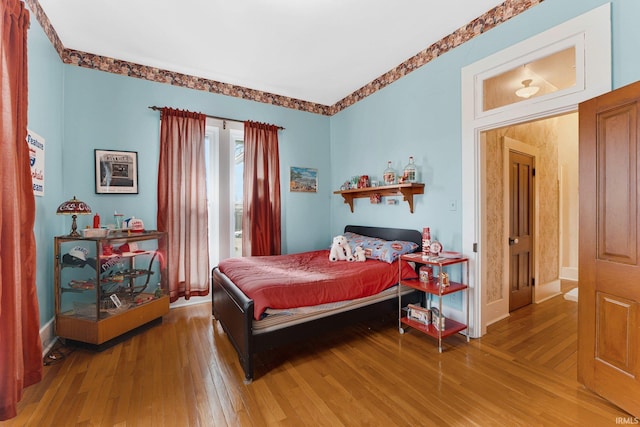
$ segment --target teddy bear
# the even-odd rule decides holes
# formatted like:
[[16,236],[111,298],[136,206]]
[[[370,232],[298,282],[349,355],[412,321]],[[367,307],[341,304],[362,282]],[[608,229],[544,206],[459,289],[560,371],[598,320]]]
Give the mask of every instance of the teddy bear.
[[341,235],[333,237],[333,242],[330,250],[329,259],[332,263],[333,262],[341,260],[353,261],[355,260],[353,256],[351,248],[345,236]]
[[354,255],[355,261],[359,262],[363,262],[366,261],[366,257],[364,249],[360,246],[356,246],[354,251]]

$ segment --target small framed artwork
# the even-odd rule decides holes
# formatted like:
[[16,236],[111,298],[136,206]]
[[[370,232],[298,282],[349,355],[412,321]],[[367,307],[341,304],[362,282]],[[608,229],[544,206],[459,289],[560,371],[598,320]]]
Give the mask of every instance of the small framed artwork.
[[318,184],[318,171],[317,169],[302,167],[290,167],[290,192],[317,192]]
[[138,165],[137,152],[127,151],[120,151],[95,149],[95,192],[98,194],[138,194]]

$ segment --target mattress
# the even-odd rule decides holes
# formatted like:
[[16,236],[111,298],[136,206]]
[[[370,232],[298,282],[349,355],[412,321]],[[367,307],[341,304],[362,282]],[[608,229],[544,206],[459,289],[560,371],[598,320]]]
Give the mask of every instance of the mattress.
[[364,262],[330,261],[328,249],[293,254],[272,256],[259,256],[224,259],[219,264],[219,270],[229,278],[246,296],[254,301],[254,320],[260,320],[267,309],[286,309],[292,307],[306,307],[351,300],[377,294],[398,282],[399,269],[398,262],[401,264],[401,274],[403,278],[417,277],[414,269],[407,261],[396,261],[392,263],[370,259]]
[[[264,312],[268,315],[260,320],[254,320],[252,326],[254,335],[265,333],[328,316],[362,307],[393,298],[398,298],[398,286],[395,285],[377,294],[361,298],[350,300],[292,309],[268,309]],[[406,295],[414,290],[405,286],[401,286],[400,291],[400,295]]]

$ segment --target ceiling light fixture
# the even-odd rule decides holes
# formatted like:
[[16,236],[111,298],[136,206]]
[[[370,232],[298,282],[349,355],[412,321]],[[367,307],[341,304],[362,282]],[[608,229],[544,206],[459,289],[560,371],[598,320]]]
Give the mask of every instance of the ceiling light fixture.
[[523,87],[516,90],[515,94],[519,97],[524,98],[528,98],[534,95],[538,92],[540,88],[537,86],[530,86],[531,82],[532,84],[532,79],[527,79],[522,81],[522,83]]

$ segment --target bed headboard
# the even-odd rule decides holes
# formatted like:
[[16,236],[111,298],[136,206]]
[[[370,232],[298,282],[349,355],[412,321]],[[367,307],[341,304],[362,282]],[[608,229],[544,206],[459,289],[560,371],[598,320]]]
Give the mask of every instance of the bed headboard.
[[386,240],[398,240],[409,241],[417,243],[420,247],[415,251],[421,251],[422,243],[422,234],[420,231],[408,229],[389,228],[365,226],[347,225],[344,230],[346,232],[350,232],[371,237],[377,237]]

